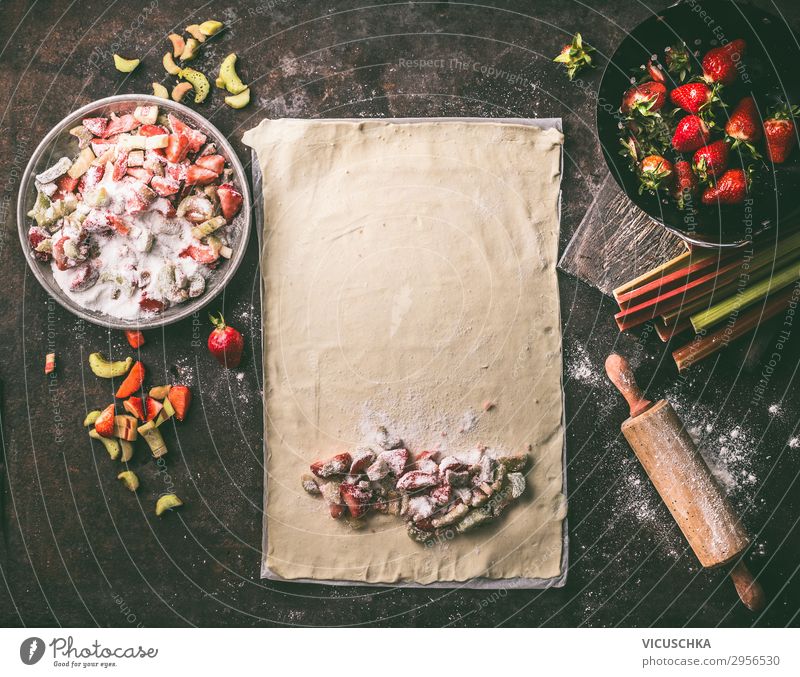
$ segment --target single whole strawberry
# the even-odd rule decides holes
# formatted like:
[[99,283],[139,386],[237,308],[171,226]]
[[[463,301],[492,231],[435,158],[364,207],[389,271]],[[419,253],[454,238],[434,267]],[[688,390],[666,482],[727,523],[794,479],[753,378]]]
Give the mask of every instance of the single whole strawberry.
[[736,39],[725,45],[711,50],[703,57],[702,63],[704,78],[707,82],[729,85],[736,81],[738,76],[737,65],[741,59],[746,49],[746,42],[742,39]]
[[703,204],[708,205],[718,204],[723,205],[735,205],[743,202],[747,194],[749,187],[749,178],[747,172],[739,168],[726,171],[714,185],[709,187],[703,192],[702,199]]
[[235,368],[239,365],[244,347],[244,341],[240,332],[226,324],[221,312],[218,318],[210,314],[210,318],[215,327],[208,339],[208,349],[222,365],[228,368]]
[[697,178],[691,165],[688,161],[682,160],[675,163],[674,167],[675,179],[671,192],[674,199],[678,202],[679,208],[683,209],[699,193],[699,183]]
[[621,106],[621,110],[624,114],[629,115],[636,112],[646,115],[660,110],[666,102],[667,94],[666,88],[663,83],[650,81],[630,87],[624,94]]
[[692,114],[697,114],[711,103],[716,94],[709,85],[703,82],[692,82],[679,86],[670,92],[670,99],[674,105]]
[[767,156],[772,163],[779,164],[785,162],[797,142],[796,127],[792,117],[800,114],[800,110],[795,106],[782,105],[772,112],[763,125]]
[[673,167],[671,163],[662,156],[656,155],[650,155],[642,159],[639,168],[640,187],[639,190],[640,194],[645,190],[654,192],[661,188],[670,187],[673,175]]
[[734,110],[725,126],[725,132],[733,141],[731,148],[736,148],[744,144],[755,156],[759,156],[754,145],[762,136],[762,129],[756,103],[753,97],[748,96],[741,100]]
[[709,139],[709,128],[702,118],[697,115],[687,115],[680,120],[672,137],[672,145],[676,151],[688,153],[693,152],[697,150],[708,143]]
[[729,144],[724,140],[720,140],[702,147],[696,151],[693,157],[693,165],[701,180],[705,180],[709,177],[715,178],[722,175],[728,165],[729,151]]
[[566,67],[569,79],[573,80],[574,76],[583,69],[587,67],[593,67],[592,58],[589,53],[596,51],[591,47],[583,44],[581,33],[576,33],[571,43],[564,46],[558,56],[554,58],[554,62],[561,63]]

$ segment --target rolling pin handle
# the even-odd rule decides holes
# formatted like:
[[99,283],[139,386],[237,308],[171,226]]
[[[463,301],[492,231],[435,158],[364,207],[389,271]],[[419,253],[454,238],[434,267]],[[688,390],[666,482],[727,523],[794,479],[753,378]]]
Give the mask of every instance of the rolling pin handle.
[[607,358],[605,364],[606,371],[610,379],[627,401],[630,409],[630,417],[634,418],[642,413],[652,405],[651,401],[645,399],[635,380],[633,372],[627,359],[617,354],[612,353]]
[[744,561],[740,561],[733,569],[730,574],[738,594],[744,605],[751,611],[758,612],[765,608],[766,597],[762,587],[754,578]]

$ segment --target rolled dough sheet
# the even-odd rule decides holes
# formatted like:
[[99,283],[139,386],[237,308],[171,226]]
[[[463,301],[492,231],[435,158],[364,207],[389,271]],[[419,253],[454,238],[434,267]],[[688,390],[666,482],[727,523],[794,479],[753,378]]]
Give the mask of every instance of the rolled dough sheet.
[[[284,579],[382,584],[483,585],[513,579],[521,588],[564,584],[566,563],[561,342],[556,272],[562,135],[559,131],[518,124],[440,120],[407,124],[394,121],[266,120],[243,136],[257,153],[263,183],[264,225],[262,258],[265,401],[265,531],[262,576]],[[380,423],[399,433],[413,452],[434,448],[455,452],[484,444],[514,451],[532,448],[526,496],[495,525],[427,547],[409,540],[400,519],[375,514],[360,531],[329,518],[322,502],[305,494],[298,480],[313,460],[356,447]],[[481,406],[487,399],[497,406],[487,413]]]

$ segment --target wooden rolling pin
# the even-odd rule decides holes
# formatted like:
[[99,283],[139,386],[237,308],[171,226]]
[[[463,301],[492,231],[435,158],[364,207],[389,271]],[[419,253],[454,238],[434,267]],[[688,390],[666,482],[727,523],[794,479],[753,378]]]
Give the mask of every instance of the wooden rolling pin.
[[636,383],[627,359],[612,353],[606,360],[606,370],[609,377],[625,398],[630,408],[630,417],[620,426],[624,435],[703,566],[708,567],[722,566],[740,558],[730,573],[738,594],[745,606],[754,612],[763,609],[765,599],[763,590],[740,557],[751,542],[735,512],[711,474],[709,469],[670,403],[663,399],[654,404],[644,398]]

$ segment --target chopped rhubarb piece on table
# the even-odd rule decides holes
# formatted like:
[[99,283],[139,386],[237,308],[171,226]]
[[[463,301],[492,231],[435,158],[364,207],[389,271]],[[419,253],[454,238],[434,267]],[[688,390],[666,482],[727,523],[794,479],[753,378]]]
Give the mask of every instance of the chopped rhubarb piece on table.
[[191,402],[192,397],[190,389],[184,385],[175,385],[170,388],[167,396],[175,411],[176,418],[180,421],[184,420]]
[[45,361],[44,373],[49,374],[54,372],[56,367],[56,358],[55,353],[47,353]]
[[318,477],[323,478],[328,478],[337,475],[342,475],[347,473],[352,463],[352,459],[349,453],[346,452],[336,455],[324,461],[317,461],[310,466],[311,472]]
[[243,198],[241,193],[228,183],[219,186],[217,190],[217,194],[220,201],[220,207],[225,218],[229,222],[234,218],[241,208]]
[[110,438],[114,436],[115,416],[115,405],[112,403],[102,411],[95,421],[95,431],[102,437]]
[[133,366],[124,380],[116,392],[116,397],[121,399],[129,397],[141,389],[145,375],[145,366],[138,360]]
[[141,331],[137,330],[126,330],[125,333],[126,338],[129,344],[132,348],[136,349],[140,347],[145,344],[145,339],[144,335]]

